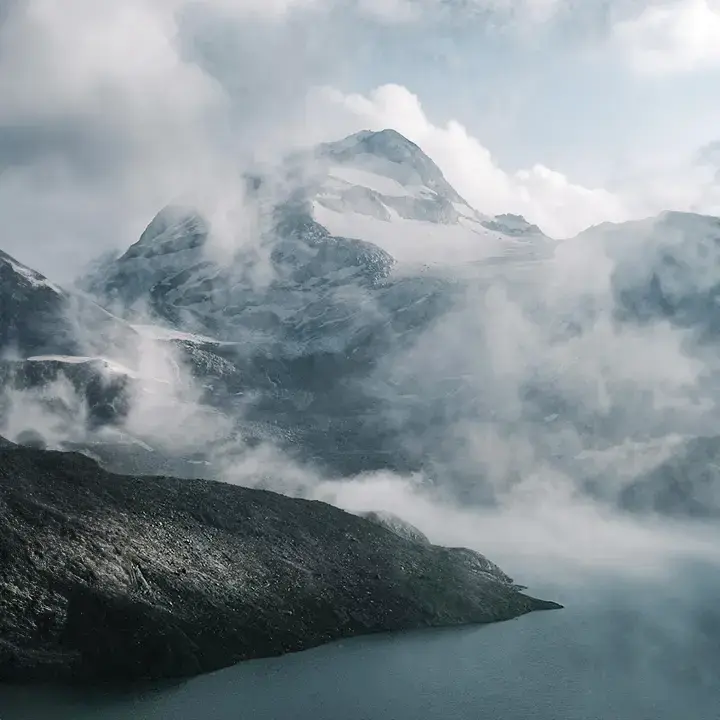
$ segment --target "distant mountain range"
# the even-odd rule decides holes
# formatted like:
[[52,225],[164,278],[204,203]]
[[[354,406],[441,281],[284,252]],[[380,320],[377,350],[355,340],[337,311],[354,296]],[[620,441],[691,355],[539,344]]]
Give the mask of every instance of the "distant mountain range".
[[[121,254],[103,256],[70,290],[62,288],[0,251],[0,379],[4,392],[0,408],[0,434],[41,444],[82,450],[114,470],[220,476],[228,461],[265,442],[335,477],[384,468],[404,472],[449,468],[451,429],[467,421],[502,422],[509,432],[520,420],[543,440],[548,418],[558,417],[580,434],[612,443],[627,429],[627,413],[644,411],[646,398],[632,400],[633,408],[610,408],[601,418],[594,410],[575,405],[539,372],[522,382],[515,421],[508,409],[495,406],[491,387],[478,389],[467,381],[468,368],[441,376],[397,372],[420,339],[459,306],[468,306],[468,268],[472,268],[472,297],[500,284],[510,294],[555,261],[558,244],[519,215],[486,216],[470,206],[449,184],[436,164],[416,145],[393,130],[361,133],[290,156],[279,169],[247,177],[246,207],[258,220],[257,229],[220,246],[212,221],[191,207],[167,206],[156,215],[138,241]],[[563,244],[601,242],[614,264],[609,278],[615,324],[636,327],[661,320],[693,334],[693,342],[712,347],[720,329],[720,282],[716,274],[720,219],[671,212],[646,222],[596,226]],[[565,338],[592,322],[599,308],[581,294],[566,316],[552,318]],[[202,407],[202,424],[214,423],[212,432],[201,433],[190,423],[171,437],[153,417],[190,418]],[[483,485],[478,468],[464,467],[457,482],[462,494]],[[614,499],[637,509],[654,506],[636,492]],[[518,304],[530,318],[547,299],[528,296]],[[720,491],[705,492],[707,512],[720,511]]]

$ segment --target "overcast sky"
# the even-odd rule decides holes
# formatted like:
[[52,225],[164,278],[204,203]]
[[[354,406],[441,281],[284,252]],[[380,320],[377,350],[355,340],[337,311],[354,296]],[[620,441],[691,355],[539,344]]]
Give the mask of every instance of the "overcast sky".
[[720,121],[720,0],[196,0],[0,0],[0,248],[56,279],[66,280],[78,265],[106,249],[131,245],[161,205],[189,192],[221,203],[239,193],[238,173],[250,159],[271,159],[294,145],[334,139],[363,128],[394,127],[419,144],[440,166],[457,189],[482,212],[519,212],[560,238],[597,222],[650,215],[671,208],[720,213],[719,158]]

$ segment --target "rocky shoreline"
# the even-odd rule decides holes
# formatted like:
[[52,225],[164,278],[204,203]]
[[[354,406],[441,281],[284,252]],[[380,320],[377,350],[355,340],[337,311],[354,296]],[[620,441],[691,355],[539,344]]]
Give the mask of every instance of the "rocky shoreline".
[[186,480],[168,477],[133,477],[110,474],[84,455],[21,447],[0,441],[0,681],[133,681],[188,677],[250,659],[301,650],[340,638],[377,632],[506,620],[536,610],[559,608],[558,604],[529,597],[490,561],[474,551],[433,546],[419,534],[395,531],[391,522],[355,516],[327,504],[204,480]]

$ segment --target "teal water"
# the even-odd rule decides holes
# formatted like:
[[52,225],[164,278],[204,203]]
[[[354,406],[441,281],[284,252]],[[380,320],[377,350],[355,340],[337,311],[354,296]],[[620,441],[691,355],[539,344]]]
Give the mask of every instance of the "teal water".
[[690,571],[662,584],[598,585],[553,593],[549,587],[543,595],[559,598],[568,606],[562,611],[538,613],[497,625],[370,637],[345,641],[295,655],[250,662],[181,684],[120,695],[99,691],[80,693],[52,688],[0,687],[0,719],[5,720],[246,720],[615,720],[720,720],[720,584],[715,567]]

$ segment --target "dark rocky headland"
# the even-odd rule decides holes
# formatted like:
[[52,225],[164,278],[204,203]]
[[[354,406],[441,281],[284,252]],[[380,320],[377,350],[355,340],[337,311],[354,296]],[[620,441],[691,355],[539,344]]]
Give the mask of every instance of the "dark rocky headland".
[[501,570],[476,552],[432,546],[421,536],[379,517],[361,518],[324,503],[203,480],[184,480],[168,477],[133,477],[110,474],[84,455],[16,446],[0,439],[0,680],[127,681],[184,677],[224,667],[243,660],[301,650],[343,637],[376,632],[505,620],[536,610],[561,607],[526,595]]

